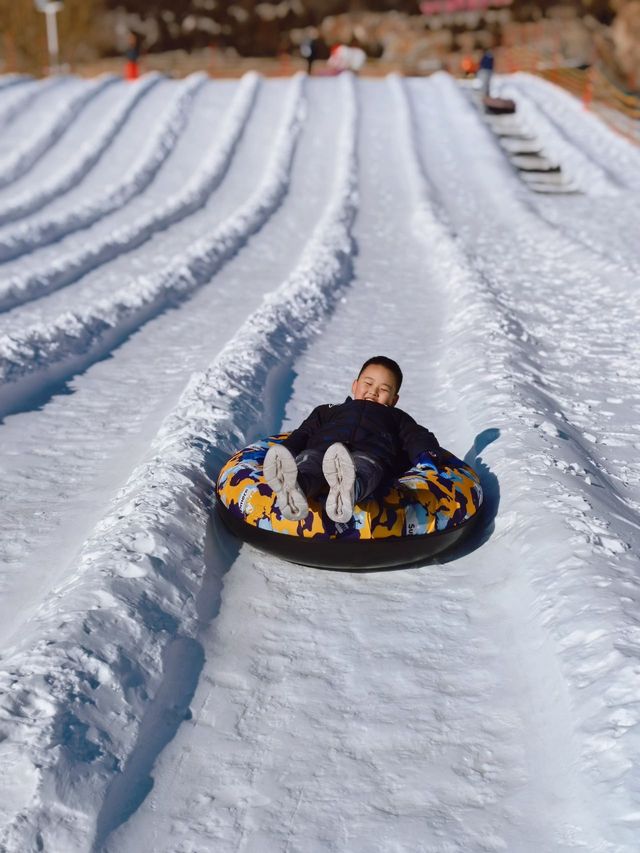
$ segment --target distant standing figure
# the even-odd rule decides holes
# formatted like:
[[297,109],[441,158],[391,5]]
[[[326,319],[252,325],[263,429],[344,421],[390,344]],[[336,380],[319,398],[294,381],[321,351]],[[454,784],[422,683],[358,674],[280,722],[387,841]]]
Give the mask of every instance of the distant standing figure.
[[302,56],[307,61],[307,72],[311,76],[313,63],[317,57],[317,44],[315,39],[311,38],[305,38],[301,45],[300,51]]
[[128,35],[128,45],[125,54],[126,61],[125,66],[125,71],[124,75],[126,80],[136,80],[139,76],[139,68],[138,63],[140,52],[140,34],[130,31]]
[[494,56],[490,50],[486,50],[483,54],[480,61],[478,73],[478,78],[481,84],[481,92],[484,97],[490,97],[490,85],[494,67]]

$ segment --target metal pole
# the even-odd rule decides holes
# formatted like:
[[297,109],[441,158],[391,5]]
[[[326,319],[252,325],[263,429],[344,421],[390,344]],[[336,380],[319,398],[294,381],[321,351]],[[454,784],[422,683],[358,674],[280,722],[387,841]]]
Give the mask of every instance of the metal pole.
[[46,20],[47,40],[49,55],[49,69],[50,73],[57,73],[59,69],[59,45],[56,14],[62,9],[63,3],[56,0],[53,2],[46,2],[42,10],[45,14]]

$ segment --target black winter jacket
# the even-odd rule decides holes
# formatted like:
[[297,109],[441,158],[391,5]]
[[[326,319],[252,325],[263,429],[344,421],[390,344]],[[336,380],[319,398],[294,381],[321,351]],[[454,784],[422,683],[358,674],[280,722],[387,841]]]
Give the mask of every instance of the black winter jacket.
[[374,457],[388,476],[397,476],[414,464],[423,452],[428,452],[437,460],[440,454],[440,447],[436,438],[429,430],[419,424],[409,415],[400,409],[365,400],[356,400],[349,397],[341,404],[327,404],[316,407],[300,426],[287,437],[284,444],[295,456],[305,449],[317,449],[324,452],[333,442],[341,442],[353,451],[360,451]]

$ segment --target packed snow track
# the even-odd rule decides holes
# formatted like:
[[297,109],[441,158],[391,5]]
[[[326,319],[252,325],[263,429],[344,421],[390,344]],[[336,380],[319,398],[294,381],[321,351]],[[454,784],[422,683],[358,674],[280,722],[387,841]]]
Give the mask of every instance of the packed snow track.
[[[540,141],[576,193],[537,195],[520,178],[469,94],[444,73],[421,79],[294,78],[266,80],[253,73],[233,82],[149,75],[132,84],[116,79],[0,77],[0,851],[325,853],[489,853],[637,853],[640,830],[640,250],[640,153],[559,89],[525,74],[500,78],[499,92],[515,100],[522,135]],[[343,400],[363,360],[378,353],[398,359],[406,375],[399,404],[481,474],[486,503],[483,527],[443,559],[388,572],[334,573],[282,563],[232,539],[212,514],[213,483],[226,457],[256,437],[295,426],[318,403]]]

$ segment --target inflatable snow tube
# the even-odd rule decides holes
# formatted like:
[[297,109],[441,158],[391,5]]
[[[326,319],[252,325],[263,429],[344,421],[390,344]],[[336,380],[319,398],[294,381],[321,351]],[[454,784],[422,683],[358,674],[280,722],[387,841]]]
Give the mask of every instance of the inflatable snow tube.
[[483,99],[484,108],[487,113],[495,115],[512,114],[516,112],[516,103],[510,99],[486,96]]
[[217,484],[217,509],[226,526],[237,536],[255,546],[289,561],[311,566],[347,570],[380,569],[411,563],[430,557],[448,548],[469,533],[479,516],[482,500],[482,490],[476,471],[445,450],[440,466],[436,467],[427,454],[396,480],[355,507],[352,519],[346,524],[335,523],[325,515],[323,500],[309,500],[309,513],[305,519],[293,521],[283,518],[275,502],[273,492],[264,481],[262,471],[264,456],[270,446],[287,438],[285,434],[257,441],[238,452],[222,467]]

